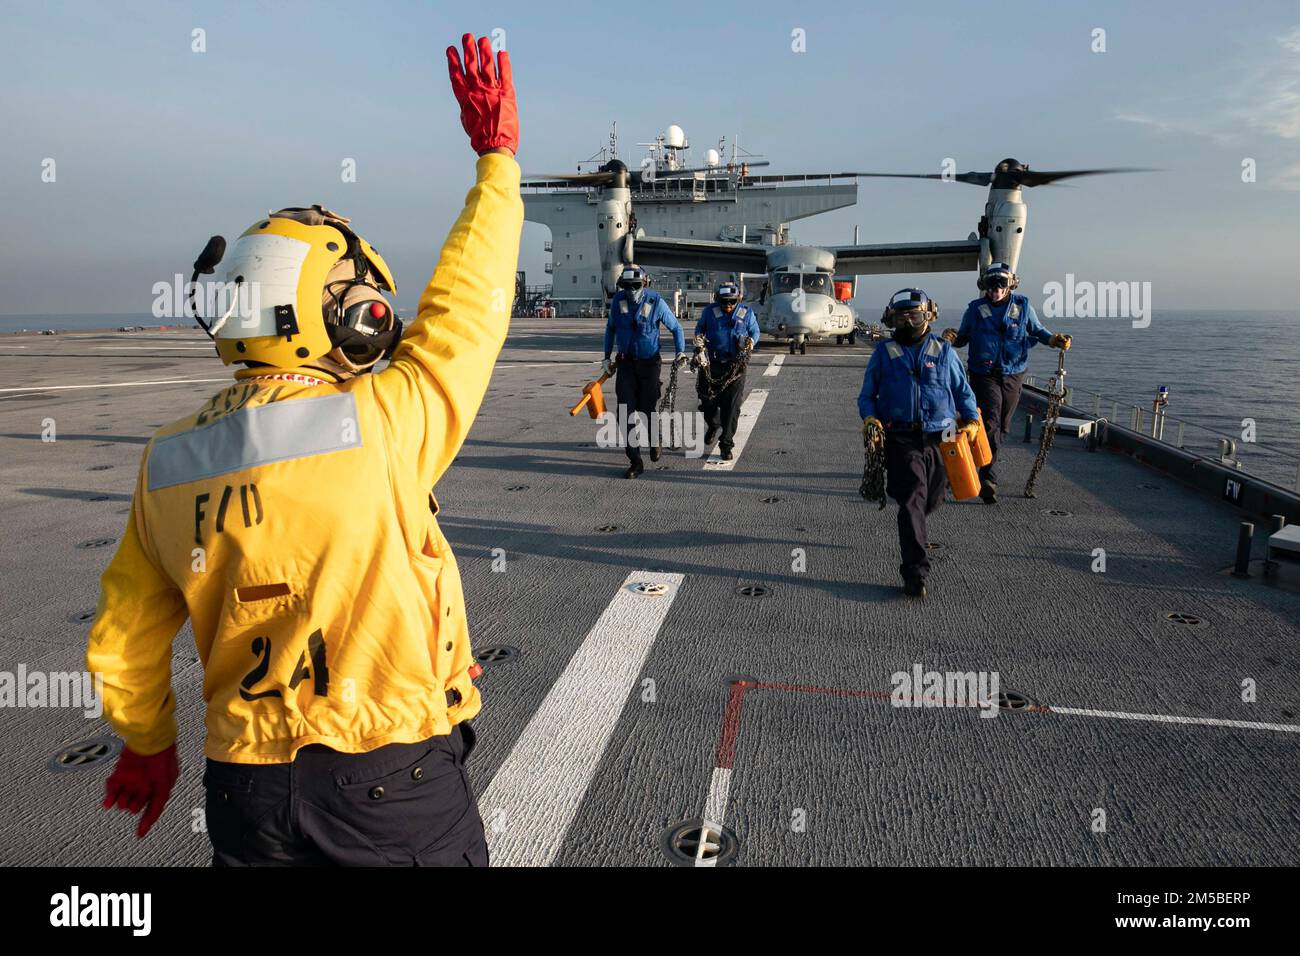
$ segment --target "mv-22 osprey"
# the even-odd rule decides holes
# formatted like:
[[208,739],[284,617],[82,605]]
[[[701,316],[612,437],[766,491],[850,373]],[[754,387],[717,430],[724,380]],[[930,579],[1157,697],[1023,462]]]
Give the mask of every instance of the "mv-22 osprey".
[[[790,353],[805,353],[808,338],[834,338],[852,345],[862,327],[846,300],[852,297],[857,276],[979,270],[980,276],[992,261],[1004,262],[1016,271],[1028,214],[1021,189],[1081,176],[1142,170],[1127,168],[1050,171],[1036,171],[1010,157],[989,172],[914,174],[847,172],[835,176],[933,179],[990,187],[984,213],[975,231],[966,240],[835,246],[770,245],[648,236],[636,230],[629,183],[638,175],[615,158],[593,173],[548,177],[598,186],[599,194],[595,205],[602,266],[602,283],[607,299],[615,293],[617,280],[625,264],[635,262],[643,267],[680,268],[732,273],[737,278],[747,274],[767,276],[758,304],[758,322],[766,338],[789,343]],[[778,180],[780,176],[763,176],[764,181]]]

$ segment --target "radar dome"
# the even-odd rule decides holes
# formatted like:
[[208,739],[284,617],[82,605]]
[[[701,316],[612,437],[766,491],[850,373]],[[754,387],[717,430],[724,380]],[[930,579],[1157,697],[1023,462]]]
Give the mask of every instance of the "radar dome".
[[685,134],[681,127],[674,124],[669,126],[665,132],[665,145],[671,148],[684,148],[686,145],[686,139]]
[[719,165],[721,157],[718,150],[710,148],[705,152],[705,165],[709,167],[715,167]]

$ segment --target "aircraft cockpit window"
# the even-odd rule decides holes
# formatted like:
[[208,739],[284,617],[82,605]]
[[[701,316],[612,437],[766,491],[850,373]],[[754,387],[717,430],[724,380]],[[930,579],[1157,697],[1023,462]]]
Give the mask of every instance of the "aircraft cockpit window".
[[791,293],[797,291],[800,286],[800,276],[796,273],[780,273],[775,276],[775,291],[778,293]]
[[831,294],[830,276],[822,273],[805,274],[803,286],[806,292],[826,295]]

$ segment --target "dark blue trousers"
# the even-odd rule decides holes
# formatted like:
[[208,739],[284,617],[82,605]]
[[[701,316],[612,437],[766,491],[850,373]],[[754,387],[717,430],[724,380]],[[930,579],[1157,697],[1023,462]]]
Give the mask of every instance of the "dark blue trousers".
[[886,491],[899,505],[897,518],[901,555],[900,573],[904,580],[918,579],[925,580],[931,570],[928,558],[926,518],[942,504],[947,481],[940,450],[941,432],[899,431],[886,431],[885,449],[886,459]]
[[411,744],[391,744],[363,754],[344,754],[318,744],[302,748],[290,764],[248,765],[208,760],[205,773],[207,831],[214,849],[213,866],[487,866],[488,858],[483,826],[463,763],[474,745],[474,731],[464,721],[446,735]]

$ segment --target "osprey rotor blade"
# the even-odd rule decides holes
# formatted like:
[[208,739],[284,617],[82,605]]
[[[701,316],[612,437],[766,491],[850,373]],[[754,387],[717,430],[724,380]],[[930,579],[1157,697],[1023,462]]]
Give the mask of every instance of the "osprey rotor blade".
[[1028,187],[1043,185],[1070,178],[1106,174],[1156,171],[1151,169],[1130,167],[1122,168],[1106,168],[1075,170],[1051,171],[1032,170],[1027,167],[1022,167],[1019,171],[1012,171],[1021,186]]
[[870,178],[908,178],[955,181],[980,186],[987,186],[992,182],[993,172],[973,172],[959,173],[948,176],[944,174],[909,174],[862,172],[856,172],[847,175]]

